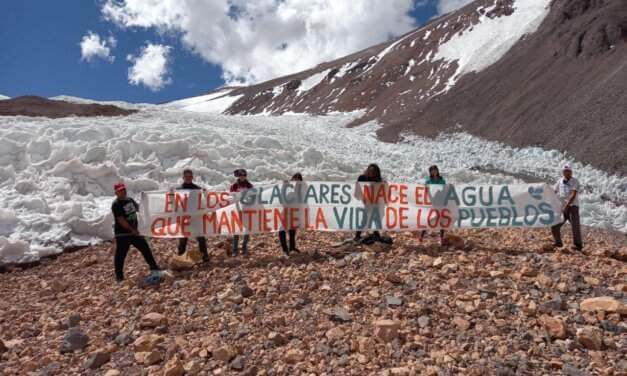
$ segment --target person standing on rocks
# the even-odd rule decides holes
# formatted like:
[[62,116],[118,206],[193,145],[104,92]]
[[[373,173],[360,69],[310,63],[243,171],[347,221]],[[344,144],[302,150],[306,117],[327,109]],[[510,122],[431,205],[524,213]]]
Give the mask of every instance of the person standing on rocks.
[[[358,177],[357,183],[371,182],[378,183],[384,182],[381,175],[381,170],[377,164],[373,163],[369,165],[364,173]],[[362,231],[355,231],[354,242],[362,242],[367,239],[372,242],[380,240],[381,238],[379,231],[374,231],[372,235],[362,240],[361,235]],[[373,204],[372,209],[377,210]]]
[[[253,185],[248,181],[247,177],[247,173],[245,169],[238,169],[234,171],[234,175],[237,179],[230,187],[230,193],[236,193],[244,191],[253,188]],[[248,234],[243,235],[242,249],[242,253],[244,257],[248,255],[248,248],[247,248],[250,237],[249,233]],[[232,244],[232,256],[234,257],[238,255],[238,245],[240,236],[234,234]]]
[[[280,230],[278,233],[279,240],[282,248],[283,253],[288,256],[292,252],[301,253],[296,247],[296,229],[288,229],[289,237],[289,249],[288,246],[287,239],[285,230]],[[292,176],[291,180],[297,183],[303,181],[302,173],[297,173]]]
[[162,272],[154,258],[149,245],[145,238],[138,231],[138,221],[137,214],[139,207],[136,201],[131,198],[127,197],[127,191],[124,183],[116,183],[114,187],[116,198],[113,203],[111,208],[114,219],[114,231],[116,248],[115,250],[114,263],[116,280],[120,282],[124,280],[124,274],[123,272],[125,260],[131,245],[138,249],[149,266],[151,273],[151,277],[161,277]]
[[[188,190],[198,190],[203,189],[194,183],[193,182],[194,177],[192,169],[185,169],[183,172],[183,183],[177,188]],[[202,253],[203,262],[209,262],[209,254],[208,256],[206,237],[197,237],[197,240],[200,252]],[[178,254],[182,256],[185,252],[188,241],[188,238],[180,238],[178,245]]]
[[565,165],[562,171],[563,177],[559,179],[555,185],[554,190],[562,203],[563,221],[551,228],[554,239],[554,246],[559,247],[563,246],[561,235],[561,227],[569,220],[572,228],[574,246],[571,248],[581,251],[583,247],[580,224],[579,207],[579,193],[581,189],[579,181],[573,177],[573,172],[571,166]]
[[[428,171],[430,176],[425,180],[425,185],[445,185],[446,183],[445,179],[440,175],[438,167],[435,165],[430,166]],[[445,230],[441,229],[440,232],[440,239],[441,245],[446,245]],[[419,238],[420,242],[423,242],[425,236],[428,230],[422,230]]]

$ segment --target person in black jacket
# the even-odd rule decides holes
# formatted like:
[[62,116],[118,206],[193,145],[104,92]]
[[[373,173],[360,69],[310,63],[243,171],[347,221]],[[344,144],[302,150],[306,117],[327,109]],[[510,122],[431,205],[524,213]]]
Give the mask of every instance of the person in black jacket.
[[[194,183],[193,182],[194,177],[192,169],[185,169],[183,172],[183,183],[177,189],[194,190],[198,190],[203,189]],[[199,246],[199,249],[202,254],[203,262],[209,262],[209,254],[208,256],[206,237],[197,237],[197,241]],[[186,251],[186,247],[188,242],[188,238],[179,238],[178,249],[178,254],[183,255]]]
[[126,186],[122,183],[118,183],[113,186],[117,197],[112,206],[112,211],[114,218],[114,228],[116,251],[115,249],[114,263],[116,280],[120,282],[124,280],[124,274],[123,272],[125,259],[127,255],[131,245],[135,246],[140,252],[149,266],[153,277],[161,277],[162,273],[153,256],[149,245],[145,238],[138,233],[138,222],[137,213],[139,206],[136,201],[131,198],[127,197]]
[[[381,174],[381,171],[378,165],[373,163],[368,166],[366,170],[363,174],[359,176],[357,181],[358,183],[367,182],[372,182],[379,183],[383,181]],[[361,235],[362,231],[356,231],[355,234],[354,241],[358,242],[362,242]],[[380,239],[380,234],[378,231],[374,231],[372,235],[375,240]]]
[[[281,229],[278,233],[279,239],[283,253],[288,256],[292,252],[300,253],[296,246],[296,229],[288,229],[289,237],[289,249],[288,246],[286,231]],[[303,178],[301,173],[297,173],[292,176],[291,181],[298,182],[302,182]]]

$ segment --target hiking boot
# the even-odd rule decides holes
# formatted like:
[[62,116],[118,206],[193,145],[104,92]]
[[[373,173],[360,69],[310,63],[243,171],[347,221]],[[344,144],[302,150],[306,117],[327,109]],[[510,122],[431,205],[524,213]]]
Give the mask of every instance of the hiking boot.
[[559,248],[563,247],[563,243],[561,242],[556,242],[552,245],[555,247]]

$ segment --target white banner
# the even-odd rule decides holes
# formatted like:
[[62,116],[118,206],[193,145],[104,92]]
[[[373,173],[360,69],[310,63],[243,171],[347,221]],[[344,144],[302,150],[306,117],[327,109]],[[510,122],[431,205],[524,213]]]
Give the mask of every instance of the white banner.
[[544,184],[508,185],[432,185],[392,183],[303,182],[286,182],[278,184],[259,187],[235,194],[197,190],[181,190],[173,192],[144,192],[141,202],[140,231],[145,236],[167,238],[266,233],[287,229],[326,231],[352,231],[363,230],[410,231],[463,228],[547,227],[559,223],[562,217],[560,203],[553,190]]

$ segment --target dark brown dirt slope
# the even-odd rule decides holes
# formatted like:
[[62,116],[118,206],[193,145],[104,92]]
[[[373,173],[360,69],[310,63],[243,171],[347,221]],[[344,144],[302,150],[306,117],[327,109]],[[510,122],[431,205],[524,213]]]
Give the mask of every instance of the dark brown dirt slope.
[[136,110],[130,110],[124,109],[111,105],[70,103],[65,101],[53,100],[35,96],[24,96],[0,101],[0,116],[26,116],[56,118],[72,116],[90,117],[97,116],[125,116],[137,112]]
[[[443,132],[464,131],[489,139],[517,146],[537,146],[564,151],[580,160],[610,172],[627,175],[627,30],[627,0],[553,0],[549,13],[537,31],[522,38],[498,62],[480,72],[463,75],[450,90],[446,91],[446,82],[456,71],[457,63],[434,59],[440,46],[460,32],[470,32],[483,17],[517,17],[514,0],[478,0],[457,11],[443,16],[393,41],[381,44],[331,62],[321,64],[309,70],[256,85],[233,90],[229,95],[244,95],[226,111],[247,114],[266,112],[280,114],[289,111],[319,114],[328,112],[361,110],[366,113],[352,125],[358,125],[371,120],[378,120],[384,128],[378,133],[383,140],[395,142],[406,132],[431,137]],[[320,82],[311,88],[306,82],[320,73]]]
[[537,32],[517,44],[500,61],[478,74],[470,74],[463,78],[449,94],[416,109],[412,115],[413,122],[405,122],[391,114],[382,118],[389,127],[380,132],[384,139],[394,139],[400,132],[409,130],[428,135],[434,135],[445,129],[451,129],[457,124],[462,124],[462,129],[484,138],[500,141],[516,146],[539,145],[548,148],[567,151],[578,159],[623,175],[627,174],[627,23],[627,1],[556,0],[551,12]]

